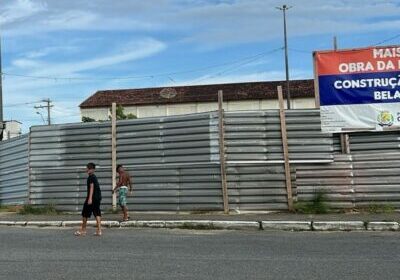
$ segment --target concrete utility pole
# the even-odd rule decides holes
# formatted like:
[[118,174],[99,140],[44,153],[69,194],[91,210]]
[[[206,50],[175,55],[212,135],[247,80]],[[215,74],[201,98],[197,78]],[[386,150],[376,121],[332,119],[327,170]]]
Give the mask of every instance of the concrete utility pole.
[[0,141],[4,140],[3,139],[3,133],[5,126],[4,120],[3,117],[3,106],[2,89],[2,80],[3,76],[2,69],[2,58],[1,41],[1,35],[0,37]]
[[290,97],[289,78],[289,74],[288,55],[288,50],[287,37],[286,18],[286,11],[291,8],[293,8],[286,5],[281,6],[283,7],[275,7],[278,9],[282,11],[283,11],[284,27],[284,38],[285,56],[285,60],[286,80],[286,93],[287,105],[287,109],[289,109],[291,108],[290,103],[291,97]]
[[50,125],[51,125],[51,109],[53,106],[51,103],[53,102],[48,98],[49,99],[45,99],[41,101],[47,103],[47,105],[34,106],[35,109],[41,109],[46,108],[47,110],[47,124]]

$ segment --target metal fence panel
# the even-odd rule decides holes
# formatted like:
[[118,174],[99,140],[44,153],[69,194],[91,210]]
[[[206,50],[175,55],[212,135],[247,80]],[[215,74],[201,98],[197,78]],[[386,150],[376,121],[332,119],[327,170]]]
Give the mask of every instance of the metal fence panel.
[[223,209],[222,194],[220,183],[220,169],[218,164],[180,164],[168,165],[162,164],[149,166],[149,165],[134,166],[126,168],[133,178],[134,189],[133,196],[128,196],[129,209],[139,211],[143,210],[162,211],[210,211]]
[[13,205],[26,203],[28,199],[28,163],[29,135],[27,134],[20,137],[0,142],[0,204],[5,205]]
[[[262,111],[226,112],[225,117],[227,158],[228,162],[263,162],[270,161],[283,162],[283,156],[279,112],[275,110]],[[319,162],[332,162],[334,149],[332,135],[330,134],[323,134],[320,129],[320,119],[318,110],[292,110],[286,112],[289,158],[292,163]]]
[[229,164],[227,168],[228,193],[229,197],[229,205],[231,210],[288,210],[284,168],[283,164],[276,164],[272,165],[262,164]]
[[298,190],[298,201],[308,201],[312,200],[316,193],[322,191],[325,195],[326,200],[329,205],[335,208],[364,208],[373,205],[388,205],[400,208],[400,151],[390,153],[373,153],[363,154],[341,155],[335,156],[335,163],[327,165],[301,166],[297,167],[296,172],[296,182]]
[[202,162],[207,163],[214,162],[219,160],[217,117],[217,113],[204,113],[177,117],[178,116],[155,118],[130,120],[117,122],[117,153],[118,163],[128,165],[166,164],[191,163],[198,163]]
[[298,202],[308,201],[312,200],[318,192],[322,192],[325,198],[325,202],[332,208],[355,208],[353,177],[351,155],[335,155],[334,159],[334,163],[328,164],[304,165],[296,166],[296,176],[297,196]]
[[354,133],[350,134],[350,149],[353,154],[371,153],[372,152],[381,153],[398,152],[400,149],[400,131],[387,131],[383,132],[372,132]]
[[85,198],[86,188],[86,180],[85,167],[88,162],[94,162],[97,166],[97,175],[102,183],[103,195],[105,204],[111,204],[111,126],[109,121],[105,123],[87,123],[67,124],[47,126],[39,126],[31,128],[30,162],[30,202],[34,205],[55,205],[58,209],[68,211],[76,211],[80,209]]

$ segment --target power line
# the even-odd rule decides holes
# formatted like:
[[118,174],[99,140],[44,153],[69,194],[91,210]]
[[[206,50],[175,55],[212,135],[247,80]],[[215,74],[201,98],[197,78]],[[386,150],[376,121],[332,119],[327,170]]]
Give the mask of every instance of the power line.
[[192,82],[192,83],[196,82],[196,83],[212,78],[220,76],[223,74],[224,74],[235,71],[248,64],[258,60],[266,56],[266,55],[274,53],[278,51],[283,50],[283,47],[281,47],[272,50],[268,52],[248,60],[244,62],[229,68],[203,78],[197,79],[193,81]]
[[[378,46],[390,41],[394,40],[395,39],[400,38],[400,33],[396,35],[383,40],[377,43],[370,45],[373,46]],[[289,48],[290,52],[291,51],[302,53],[311,53],[315,50],[306,50],[294,48]]]
[[311,50],[304,50],[292,48],[287,48],[291,51],[302,53],[307,53],[308,54],[314,52]]
[[77,80],[83,80],[81,81],[90,80],[126,80],[141,79],[145,79],[159,77],[169,77],[175,75],[179,75],[191,73],[199,72],[210,69],[236,64],[246,60],[255,58],[261,55],[267,54],[271,52],[270,50],[253,55],[236,60],[228,62],[217,64],[212,65],[188,70],[164,73],[160,73],[151,75],[131,76],[111,77],[74,77],[52,76],[40,76],[19,74],[3,72],[0,75],[7,76],[26,78],[36,79],[55,80],[53,81],[62,80],[70,80],[68,81]]
[[375,44],[374,46],[377,46],[387,42],[391,41],[400,37],[400,34],[398,34],[394,36],[387,39],[381,41]]
[[21,103],[9,104],[2,106],[6,108],[11,107],[16,107],[35,104],[42,102],[43,101],[37,101],[35,102],[29,102]]

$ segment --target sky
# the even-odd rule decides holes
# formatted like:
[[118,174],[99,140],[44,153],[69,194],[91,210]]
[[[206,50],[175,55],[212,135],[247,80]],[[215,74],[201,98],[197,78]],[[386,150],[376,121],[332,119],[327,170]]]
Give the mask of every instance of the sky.
[[32,125],[42,125],[46,117],[46,110],[33,108],[49,97],[54,103],[51,116],[54,123],[80,122],[79,104],[98,90],[259,81],[285,80],[283,27],[283,14],[276,7],[286,4],[291,7],[287,12],[287,25],[290,79],[313,78],[312,51],[333,49],[333,36],[337,36],[338,48],[352,48],[379,45],[395,45],[400,43],[400,0],[293,0],[284,2],[272,0],[128,0],[120,1],[98,0],[89,1],[75,0],[0,0],[0,33],[2,45],[2,66],[4,116],[6,120],[20,120],[23,124],[23,131],[27,132]]

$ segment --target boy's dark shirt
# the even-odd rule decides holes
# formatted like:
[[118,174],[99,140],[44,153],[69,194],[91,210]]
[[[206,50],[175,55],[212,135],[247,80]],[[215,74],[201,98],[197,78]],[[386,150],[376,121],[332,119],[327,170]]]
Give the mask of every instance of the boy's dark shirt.
[[86,200],[87,202],[89,198],[90,188],[90,184],[93,183],[94,187],[93,193],[92,202],[100,202],[102,198],[99,183],[96,176],[93,174],[91,174],[87,179],[87,195]]

